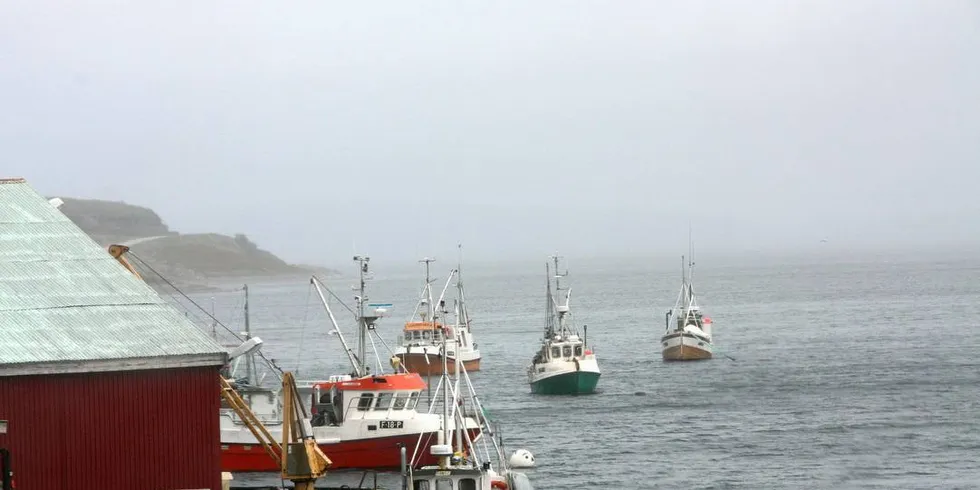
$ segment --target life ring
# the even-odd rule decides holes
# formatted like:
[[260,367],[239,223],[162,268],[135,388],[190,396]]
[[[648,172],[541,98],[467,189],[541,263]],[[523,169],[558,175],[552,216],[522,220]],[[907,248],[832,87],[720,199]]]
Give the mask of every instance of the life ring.
[[507,490],[509,487],[506,481],[502,480],[492,480],[491,483],[491,488]]

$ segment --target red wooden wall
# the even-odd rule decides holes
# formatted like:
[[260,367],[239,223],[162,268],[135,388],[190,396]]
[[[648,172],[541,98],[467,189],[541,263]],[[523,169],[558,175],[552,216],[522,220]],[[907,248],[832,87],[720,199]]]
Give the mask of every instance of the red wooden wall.
[[9,420],[8,434],[0,434],[0,446],[10,451],[17,490],[95,490],[133,488],[168,490],[185,489],[220,489],[220,436],[218,422],[220,395],[217,367],[194,368],[63,375],[0,377],[0,420]]

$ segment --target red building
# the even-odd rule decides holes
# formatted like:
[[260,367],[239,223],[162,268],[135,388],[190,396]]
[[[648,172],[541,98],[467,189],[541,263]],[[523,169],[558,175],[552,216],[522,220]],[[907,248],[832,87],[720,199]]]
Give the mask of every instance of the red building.
[[226,361],[226,352],[143,282],[135,277],[22,179],[0,180],[0,448],[8,451],[17,490],[196,489],[220,489],[219,390],[218,370]]

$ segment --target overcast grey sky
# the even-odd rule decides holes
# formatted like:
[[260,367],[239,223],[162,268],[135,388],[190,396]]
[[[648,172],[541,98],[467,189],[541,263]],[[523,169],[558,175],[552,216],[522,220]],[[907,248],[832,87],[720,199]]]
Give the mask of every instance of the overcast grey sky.
[[815,248],[823,237],[839,248],[978,242],[980,225],[980,1],[696,1],[274,2],[252,0],[136,2],[6,0],[0,3],[0,174],[25,177],[44,194],[122,200],[151,207],[179,232],[242,232],[288,260],[324,263],[348,261],[354,243],[361,252],[398,260],[448,252],[461,240],[470,257],[540,257],[556,249],[570,256],[648,252],[678,254],[685,250],[689,220],[700,252]]

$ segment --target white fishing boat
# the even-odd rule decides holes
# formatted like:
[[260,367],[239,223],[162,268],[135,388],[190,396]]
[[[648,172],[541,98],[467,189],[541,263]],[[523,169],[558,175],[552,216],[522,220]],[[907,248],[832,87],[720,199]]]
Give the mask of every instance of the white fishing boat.
[[[349,348],[323,292],[324,287],[315,276],[311,281],[334,327],[332,332],[338,336],[353,369],[350,374],[336,375],[322,381],[297,382],[301,390],[309,395],[312,433],[319,447],[332,461],[331,469],[395,470],[401,465],[396,448],[420,442],[422,461],[436,462],[427,449],[436,442],[438,432],[443,427],[442,420],[438,415],[419,410],[419,402],[427,385],[418,374],[405,372],[394,358],[387,358],[396,372],[386,373],[376,349],[377,370],[372,373],[367,358],[368,341],[374,347],[370,333],[377,335],[375,325],[384,315],[386,305],[369,304],[365,289],[369,258],[357,256],[360,278],[356,291],[354,312],[359,338],[357,353]],[[274,472],[278,469],[251,432],[234,414],[222,413],[221,428],[222,470],[236,472]],[[276,393],[268,389],[264,396],[253,396],[253,402],[269,407],[256,414],[274,437],[281,437],[281,405]],[[480,425],[473,417],[464,417],[459,426],[470,438],[480,439]],[[376,308],[371,314],[366,312],[366,307]]]
[[445,351],[450,371],[455,372],[456,360],[460,361],[467,371],[473,372],[480,369],[481,355],[477,345],[473,340],[471,328],[472,321],[467,310],[461,275],[461,263],[451,273],[442,292],[443,297],[454,276],[456,280],[456,291],[455,308],[461,313],[455,316],[456,321],[448,330],[451,335],[449,339],[443,339],[443,331],[447,328],[440,314],[445,307],[444,302],[432,309],[433,299],[431,285],[433,281],[430,275],[430,264],[435,259],[425,258],[419,261],[425,263],[425,283],[418,302],[410,320],[405,323],[395,353],[407,371],[425,376],[439,376],[443,371],[443,353]]
[[[460,359],[455,360],[455,369],[450,370],[448,358],[442,357],[442,374],[436,394],[442,393],[442,411],[443,429],[438,432],[438,444],[430,446],[429,454],[437,459],[437,463],[419,465],[416,459],[410,466],[405,455],[406,448],[402,448],[402,460],[403,490],[485,490],[498,489],[533,490],[530,480],[522,473],[512,470],[503,456],[502,446],[492,436],[491,425],[471,383],[465,367]],[[453,430],[465,416],[467,398],[463,394],[464,387],[469,389],[469,406],[474,408],[485,432],[490,433],[492,437],[484,438],[482,452],[467,431]],[[443,337],[444,348],[449,345],[454,335],[447,330]],[[495,457],[498,463],[496,470],[491,460]],[[486,443],[487,438],[492,442],[493,449]],[[461,314],[457,306],[456,315]]]
[[685,273],[684,257],[682,255],[682,285],[677,299],[673,308],[667,311],[665,320],[666,330],[661,339],[662,349],[662,357],[664,361],[687,361],[711,359],[713,355],[712,332],[712,320],[708,317],[704,316],[698,304],[693,285],[693,259],[688,265]]
[[[575,329],[571,326],[569,302],[570,298],[570,289],[565,290],[564,302],[560,305],[552,293],[550,265],[546,263],[547,286],[546,291],[546,326],[540,347],[527,371],[528,379],[533,394],[586,394],[594,392],[601,374],[595,354],[587,344],[587,337],[580,337]],[[559,255],[551,256],[555,267],[555,292],[560,293],[563,289],[560,283],[561,278],[567,276],[567,272],[559,273]],[[587,325],[582,332],[587,335]]]

